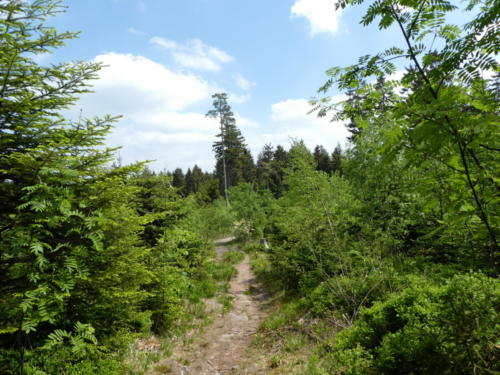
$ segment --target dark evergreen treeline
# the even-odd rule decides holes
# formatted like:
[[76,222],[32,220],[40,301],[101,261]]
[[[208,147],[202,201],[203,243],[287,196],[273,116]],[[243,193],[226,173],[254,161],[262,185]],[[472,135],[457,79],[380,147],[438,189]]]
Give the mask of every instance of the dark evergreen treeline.
[[[270,144],[266,144],[259,154],[255,164],[248,150],[249,159],[242,169],[249,169],[253,172],[248,173],[248,178],[237,179],[238,183],[228,183],[228,189],[241,183],[248,183],[253,184],[256,190],[269,190],[276,198],[281,196],[284,190],[283,181],[285,175],[284,170],[288,162],[288,152],[283,146],[279,145],[275,148]],[[223,173],[213,173],[205,172],[195,164],[193,168],[188,168],[185,174],[181,168],[177,168],[172,172],[167,171],[158,173],[172,177],[172,186],[176,188],[178,193],[183,196],[187,196],[191,194],[197,194],[199,199],[205,202],[212,202],[224,195]],[[330,154],[323,146],[319,145],[315,147],[313,155],[317,169],[329,174],[342,174],[342,162],[344,158],[344,154],[339,144]],[[233,174],[243,176],[242,171],[236,170]],[[228,170],[239,169],[232,166],[228,166]],[[157,174],[153,171],[149,171],[145,173]]]
[[[238,127],[225,93],[213,94],[213,109],[207,112],[207,116],[218,119],[220,123],[220,133],[216,135],[217,139],[213,145],[216,162],[214,173],[203,172],[196,164],[184,173],[180,167],[171,172],[164,172],[172,178],[172,184],[183,197],[194,193],[202,202],[212,202],[223,195],[228,203],[226,193],[231,188],[246,183],[252,184],[256,191],[268,190],[277,198],[281,196],[284,190],[283,181],[289,157],[288,152],[283,146],[279,145],[275,148],[270,144],[264,145],[255,162],[242,134]],[[341,146],[337,145],[331,154],[322,145],[316,145],[313,154],[317,170],[330,174],[342,175],[342,162],[344,155]]]

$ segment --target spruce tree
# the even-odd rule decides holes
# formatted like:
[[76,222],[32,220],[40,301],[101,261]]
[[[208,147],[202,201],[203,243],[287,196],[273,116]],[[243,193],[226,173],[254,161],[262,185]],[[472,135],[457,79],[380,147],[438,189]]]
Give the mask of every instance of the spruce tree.
[[47,18],[63,10],[58,0],[17,1],[0,1],[0,292],[0,373],[25,373],[25,363],[38,349],[56,333],[63,337],[72,337],[83,346],[93,344],[104,335],[130,325],[145,294],[138,289],[150,278],[141,260],[146,252],[139,244],[138,234],[142,228],[134,203],[136,189],[127,183],[130,174],[140,167],[107,168],[115,150],[104,147],[104,140],[115,118],[69,121],[59,114],[77,100],[79,95],[88,91],[88,80],[96,77],[100,64],[80,62],[41,66],[34,60],[37,54],[49,53],[67,40],[76,37],[76,33],[60,33],[44,24]]
[[185,185],[185,177],[181,168],[176,168],[173,173],[172,178],[172,186],[177,187],[175,188],[183,189]]
[[184,195],[186,196],[193,192],[193,188],[192,173],[190,168],[188,168],[187,172],[186,170],[185,181],[185,185],[183,191]]
[[265,189],[271,189],[272,182],[271,182],[273,171],[272,167],[273,153],[273,148],[271,144],[265,144],[261,152],[258,156],[256,166],[256,173],[257,183],[260,188]]
[[276,197],[280,197],[283,193],[284,189],[283,182],[285,175],[284,169],[286,168],[289,160],[288,152],[284,148],[282,145],[278,145],[275,150],[273,154],[273,160],[272,164],[274,172],[274,181],[272,190],[275,196]]
[[225,196],[228,205],[227,189],[242,182],[251,182],[255,176],[255,166],[250,152],[247,147],[243,136],[237,127],[235,118],[230,106],[227,101],[227,93],[217,93],[212,96],[214,109],[207,112],[207,116],[218,119],[220,124],[220,132],[217,136],[218,140],[213,144],[216,160],[215,175],[220,180],[221,190]]
[[344,157],[342,149],[340,145],[341,144],[337,144],[332,154],[331,161],[331,169],[332,173],[336,173],[340,175],[340,177],[343,173],[342,168],[342,161]]
[[316,169],[322,171],[326,173],[330,173],[331,171],[331,161],[328,153],[325,148],[321,145],[317,145],[314,150],[314,151],[313,155],[315,159],[317,164]]
[[205,177],[202,170],[195,164],[191,171],[191,180],[189,185],[189,189],[190,193],[197,193],[200,189],[201,186],[205,180]]

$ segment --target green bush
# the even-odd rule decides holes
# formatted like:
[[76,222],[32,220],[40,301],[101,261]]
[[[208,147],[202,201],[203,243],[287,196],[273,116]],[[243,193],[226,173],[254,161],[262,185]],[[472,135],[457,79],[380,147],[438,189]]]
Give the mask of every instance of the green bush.
[[72,362],[69,356],[66,357],[66,361],[62,361],[60,356],[62,354],[59,352],[36,357],[37,367],[32,367],[29,363],[25,369],[25,375],[49,375],[54,374],[77,375],[93,375],[97,374],[102,375],[117,375],[125,373],[126,369],[119,359],[110,357],[109,356],[98,358],[88,359],[78,362]]
[[236,275],[236,270],[231,264],[222,262],[221,263],[215,264],[212,271],[214,280],[221,282],[226,282],[230,281],[232,277]]
[[234,250],[233,250],[226,252],[223,256],[224,263],[225,262],[231,264],[235,264],[239,263],[244,259],[244,255],[242,252]]
[[235,219],[235,234],[238,239],[246,242],[252,239],[259,239],[263,237],[264,230],[267,225],[270,207],[271,198],[269,193],[264,193],[260,194],[255,191],[250,183],[244,183],[233,187],[229,191],[229,197],[231,204],[231,210]]
[[232,212],[225,206],[225,202],[222,200],[218,200],[209,206],[193,207],[187,218],[182,223],[183,227],[196,232],[207,242],[227,235],[232,232],[234,219]]
[[158,244],[151,252],[149,261],[150,269],[154,276],[153,282],[146,289],[150,296],[146,303],[146,309],[151,311],[152,327],[156,333],[166,333],[175,321],[185,316],[184,300],[196,301],[199,297],[200,290],[196,285],[210,278],[206,271],[205,266],[210,255],[204,241],[195,233],[182,229],[173,229],[168,231],[158,240]]
[[437,285],[419,280],[411,287],[393,296],[386,301],[376,303],[370,308],[363,310],[354,326],[338,334],[334,352],[330,359],[330,370],[340,374],[434,374],[492,374],[499,370],[499,347],[495,344],[499,333],[498,311],[500,307],[500,290],[498,281],[480,274],[456,275],[446,285]]
[[[307,293],[307,297],[312,313],[317,316],[325,316],[332,312],[347,319],[349,324],[356,318],[361,308],[371,306],[374,302],[385,299],[387,295],[397,290],[401,290],[407,281],[391,266],[390,262],[368,256],[360,257],[349,253],[349,262],[344,262],[339,267],[341,271],[322,282]],[[363,261],[355,261],[357,256]]]

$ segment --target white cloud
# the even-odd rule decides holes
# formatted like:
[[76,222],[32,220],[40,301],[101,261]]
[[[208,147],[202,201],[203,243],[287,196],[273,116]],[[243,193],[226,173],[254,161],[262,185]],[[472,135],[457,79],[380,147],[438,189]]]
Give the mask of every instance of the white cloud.
[[322,33],[329,33],[334,34],[338,32],[340,19],[342,11],[341,9],[337,10],[335,8],[335,2],[331,0],[296,0],[291,8],[291,13],[292,17],[301,17],[306,18],[309,22],[311,35]]
[[393,80],[400,81],[407,72],[406,70],[399,70],[391,74],[386,77],[386,80]]
[[205,117],[204,113],[194,112],[193,107],[210,108],[210,95],[218,90],[197,75],[175,72],[161,64],[144,57],[127,54],[108,53],[95,57],[94,61],[99,61],[108,65],[99,72],[100,79],[94,82],[93,93],[84,95],[68,115],[74,119],[77,118],[81,107],[84,117],[102,116],[105,114],[124,115],[108,138],[108,145],[113,146],[124,146],[121,155],[125,163],[157,159],[150,165],[159,171],[164,168],[173,169],[179,166],[186,168],[196,163],[207,170],[213,169],[212,143],[218,131],[218,124],[216,120]]
[[306,99],[290,99],[273,104],[272,107],[271,119],[277,121],[297,120],[298,119],[302,120],[307,119],[308,121],[308,113],[311,109],[311,106]]
[[213,141],[213,136],[199,132],[192,132],[180,133],[168,134],[161,132],[152,132],[138,132],[137,135],[136,141],[146,142],[150,145],[155,143],[169,145],[183,145],[196,143],[201,142],[209,142]]
[[31,57],[35,63],[41,65],[48,64],[52,58],[53,54],[49,52],[47,53],[29,54],[28,57]]
[[179,44],[174,41],[164,38],[155,36],[150,39],[150,43],[151,43],[166,49],[180,49],[181,47]]
[[99,79],[95,84],[95,89],[103,103],[93,101],[93,111],[119,113],[148,113],[153,109],[161,108],[165,111],[175,111],[184,109],[191,105],[209,97],[214,90],[208,83],[199,77],[192,74],[172,72],[163,65],[141,56],[126,54],[109,53],[97,56],[94,60],[104,63],[107,67],[103,68],[99,75]]
[[235,82],[238,87],[245,91],[249,91],[252,87],[256,85],[255,83],[250,81],[240,74],[237,74],[234,79],[235,79]]
[[131,34],[136,35],[146,35],[146,32],[143,31],[135,28],[134,27],[130,27],[126,30]]
[[[289,99],[271,105],[270,123],[267,129],[260,129],[259,133],[251,136],[249,142],[255,156],[261,150],[264,144],[271,143],[274,145],[280,144],[284,146],[288,145],[292,139],[303,140],[307,146],[311,149],[319,144],[325,146],[328,150],[333,151],[334,147],[339,143],[344,147],[347,143],[348,131],[342,122],[331,122],[329,118],[318,118],[316,113],[309,113],[312,107],[306,99]],[[337,96],[333,101],[340,101],[344,99],[344,96]]]
[[[179,166],[185,169],[196,164],[206,170],[212,170],[214,166],[212,146],[219,127],[218,120],[205,117],[205,113],[211,106],[211,93],[221,91],[195,74],[176,72],[159,63],[144,57],[127,54],[110,53],[97,56],[94,60],[103,62],[107,65],[100,73],[100,80],[96,81],[93,89],[96,93],[84,95],[69,115],[74,119],[78,117],[80,108],[82,108],[84,117],[102,116],[106,113],[124,115],[108,138],[108,145],[113,146],[123,146],[121,153],[124,163],[147,160],[157,160],[150,165],[156,170],[167,169],[172,170]],[[308,114],[311,107],[306,99],[289,99],[273,104],[265,127],[253,119],[235,112],[236,121],[256,157],[265,143],[288,145],[291,138],[303,139],[310,148],[321,143],[331,151],[338,142],[345,143],[347,132],[342,124],[332,123],[327,119],[318,119],[315,114]]]
[[479,69],[479,73],[482,79],[489,80],[493,78],[495,74],[495,71],[490,69],[487,70],[483,69]]
[[218,124],[216,120],[208,117],[200,113],[192,112],[183,113],[177,112],[164,112],[158,111],[142,116],[142,120],[150,125],[166,130],[181,131],[191,130],[198,131],[204,131],[210,133],[218,130]]
[[229,98],[228,100],[231,105],[231,103],[236,104],[242,104],[246,102],[251,99],[251,95],[247,93],[245,94],[240,95],[232,93],[229,93]]
[[150,39],[150,43],[151,43],[169,51],[176,63],[184,68],[199,70],[218,71],[221,69],[221,65],[227,63],[234,61],[234,58],[225,52],[217,48],[204,44],[200,39],[192,39],[187,41],[186,44],[180,44],[174,41],[156,36]]
[[237,113],[235,113],[235,117],[237,125],[241,130],[245,130],[246,129],[248,130],[253,129],[257,129],[257,132],[260,126],[259,122],[256,121],[250,118],[244,117]]
[[[406,70],[398,70],[393,73],[385,77],[387,81],[395,81],[400,82],[407,72]],[[394,91],[398,94],[403,96],[408,95],[409,91],[407,90],[405,94],[404,89],[405,88],[401,85],[399,84],[394,87]]]

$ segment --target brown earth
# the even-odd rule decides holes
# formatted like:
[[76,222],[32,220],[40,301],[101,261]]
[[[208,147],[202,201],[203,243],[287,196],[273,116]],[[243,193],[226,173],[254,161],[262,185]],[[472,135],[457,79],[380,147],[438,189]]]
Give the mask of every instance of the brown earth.
[[[258,283],[251,269],[248,256],[246,253],[243,261],[235,266],[237,270],[237,276],[230,281],[229,294],[233,299],[231,309],[226,313],[222,312],[221,305],[216,309],[214,321],[201,332],[195,332],[188,344],[179,343],[173,348],[171,357],[159,361],[150,374],[198,375],[259,374],[266,373],[256,364],[248,364],[248,352],[253,336],[266,315],[264,304],[266,296],[262,288]],[[216,242],[216,253],[219,258],[227,251],[236,249],[229,244],[230,237]]]

